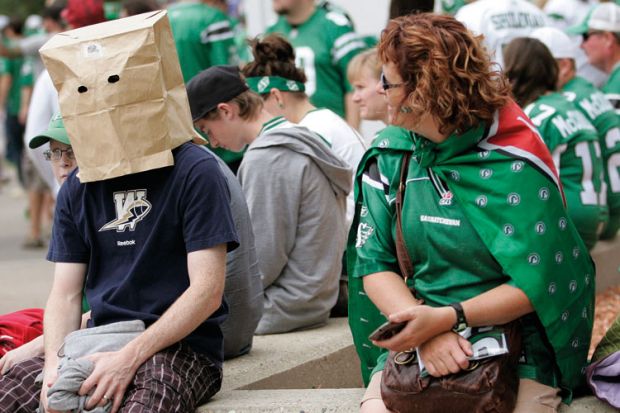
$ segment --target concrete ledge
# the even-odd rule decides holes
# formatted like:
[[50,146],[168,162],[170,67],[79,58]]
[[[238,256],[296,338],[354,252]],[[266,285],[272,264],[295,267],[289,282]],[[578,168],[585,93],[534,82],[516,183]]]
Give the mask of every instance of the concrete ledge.
[[[196,413],[259,413],[278,412],[329,413],[333,412],[344,413],[355,413],[359,411],[359,405],[364,389],[358,388],[356,389],[318,389],[310,390],[306,389],[288,390],[234,390],[216,395],[213,400],[198,409]],[[593,397],[586,397],[575,400],[570,406],[564,405],[560,408],[560,413],[613,413],[617,410]]]
[[328,324],[320,328],[275,335],[255,336],[251,352],[247,355],[224,362],[224,377],[222,391],[237,389],[250,390],[266,389],[337,388],[362,387],[359,362],[352,343],[352,339],[347,320],[343,318],[329,319]]
[[620,275],[619,271],[620,263],[620,236],[618,236],[612,240],[606,241],[598,241],[591,252],[591,255],[596,265],[596,292],[598,293],[603,291],[612,286],[620,284]]
[[359,401],[365,389],[357,388],[355,389],[320,389],[258,390],[237,390],[216,395],[213,400],[198,409],[196,413],[221,413],[290,412],[296,412],[311,413],[315,412],[326,413],[336,412],[340,413],[355,412],[359,411]]

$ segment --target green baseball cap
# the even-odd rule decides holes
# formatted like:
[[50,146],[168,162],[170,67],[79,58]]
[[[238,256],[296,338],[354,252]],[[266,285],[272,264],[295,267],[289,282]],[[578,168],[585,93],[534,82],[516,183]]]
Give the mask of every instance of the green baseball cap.
[[617,3],[609,2],[607,3],[602,3],[590,9],[590,10],[582,22],[577,25],[570,27],[566,30],[567,33],[573,35],[580,35],[586,33],[590,30],[594,30],[619,33],[620,31],[620,7]]
[[62,116],[58,113],[53,116],[49,124],[48,129],[44,131],[40,134],[32,138],[29,143],[29,147],[32,149],[38,148],[46,143],[51,139],[55,140],[68,145],[71,145],[69,138],[63,123]]

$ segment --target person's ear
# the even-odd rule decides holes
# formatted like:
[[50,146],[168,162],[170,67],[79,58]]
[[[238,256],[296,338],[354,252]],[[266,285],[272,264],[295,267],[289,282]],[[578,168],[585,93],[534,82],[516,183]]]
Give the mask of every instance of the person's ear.
[[284,98],[282,93],[279,89],[272,88],[269,93],[271,98],[275,99],[275,102],[277,106],[281,109],[283,109],[285,105],[284,102]]
[[217,105],[217,108],[220,114],[220,116],[229,121],[233,119],[234,117],[234,106],[230,104],[226,103],[221,103]]

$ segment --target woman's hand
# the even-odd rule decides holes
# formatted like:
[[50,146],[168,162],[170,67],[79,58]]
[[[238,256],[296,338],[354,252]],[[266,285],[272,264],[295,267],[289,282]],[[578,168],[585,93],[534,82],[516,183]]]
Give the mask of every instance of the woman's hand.
[[418,349],[418,355],[422,360],[429,374],[435,377],[439,377],[458,372],[465,369],[469,366],[468,358],[473,355],[471,343],[456,333],[450,331],[439,335],[422,344]]
[[44,352],[43,337],[42,335],[29,342],[6,353],[0,360],[0,376],[6,374],[14,365],[31,358],[39,356],[43,356]]
[[425,305],[417,305],[393,314],[389,316],[389,321],[396,323],[406,321],[408,322],[404,329],[399,333],[387,340],[373,342],[375,345],[395,351],[406,351],[418,347],[432,338],[444,332],[449,331],[456,321],[456,315],[454,309],[450,307],[432,307]]

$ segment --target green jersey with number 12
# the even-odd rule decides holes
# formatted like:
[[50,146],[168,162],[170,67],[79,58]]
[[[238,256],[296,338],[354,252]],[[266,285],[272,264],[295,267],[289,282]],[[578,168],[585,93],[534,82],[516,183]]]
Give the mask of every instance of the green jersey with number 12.
[[613,237],[620,226],[620,176],[619,172],[620,164],[620,119],[615,112],[614,108],[602,92],[586,80],[580,77],[574,77],[562,89],[563,94],[570,101],[575,103],[577,107],[596,128],[599,136],[599,142],[603,155],[605,179],[607,186],[607,202],[609,209],[609,222],[604,232],[603,238]]
[[603,162],[596,129],[577,108],[560,93],[552,93],[541,97],[527,107],[525,111],[539,131],[552,154],[555,165],[558,170],[565,193],[568,212],[586,245],[590,249],[594,246],[603,227],[608,221],[608,212],[606,198],[606,187],[603,170]]

